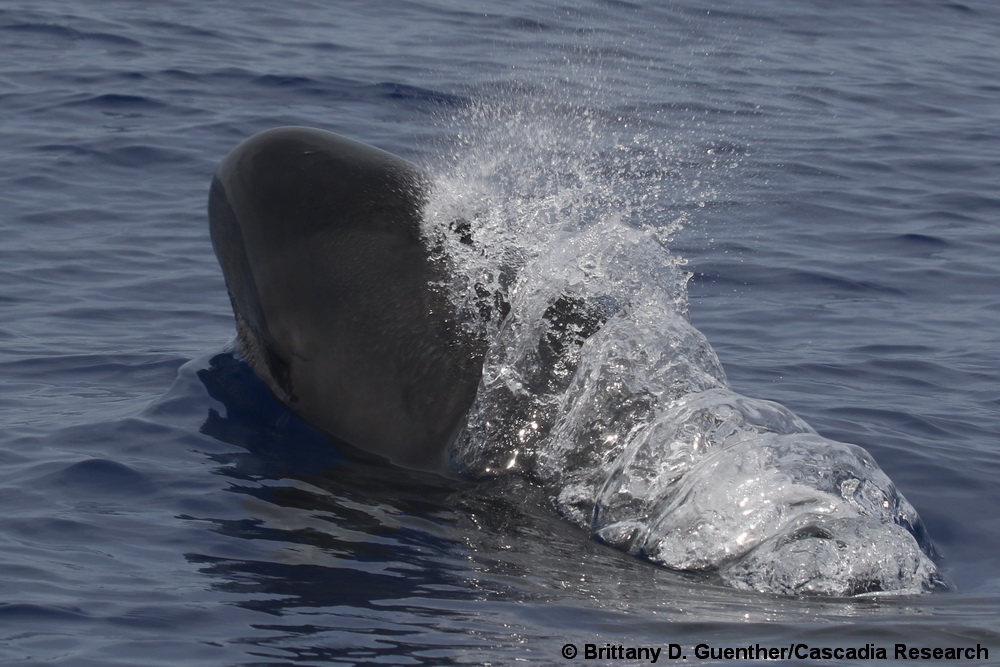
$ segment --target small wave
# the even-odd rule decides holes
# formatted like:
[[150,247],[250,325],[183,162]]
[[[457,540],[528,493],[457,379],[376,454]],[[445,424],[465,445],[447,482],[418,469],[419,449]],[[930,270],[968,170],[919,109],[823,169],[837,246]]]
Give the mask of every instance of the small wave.
[[189,158],[189,153],[169,147],[144,144],[122,144],[117,141],[108,140],[89,145],[79,144],[45,144],[36,146],[35,150],[59,155],[62,159],[82,161],[131,169],[140,168],[148,168],[154,165],[183,162]]
[[467,100],[458,95],[396,82],[379,82],[373,86],[376,93],[389,99],[417,102],[427,102],[443,106],[456,107],[466,104]]
[[94,495],[132,496],[148,494],[155,488],[153,482],[141,473],[124,464],[106,459],[94,458],[74,463],[51,475],[42,482],[79,494]]
[[66,621],[87,621],[92,618],[90,614],[79,607],[71,606],[34,604],[28,603],[5,602],[0,604],[0,617],[9,623],[26,620],[37,623],[51,622],[55,620]]
[[154,98],[138,95],[114,93],[107,93],[91,96],[81,96],[66,102],[64,106],[94,107],[99,109],[115,111],[120,110],[133,110],[140,109],[149,110],[167,108],[167,104]]
[[127,37],[110,33],[90,31],[82,31],[52,23],[20,23],[0,26],[0,30],[9,32],[39,35],[45,38],[69,40],[89,40],[117,46],[140,47],[140,43]]

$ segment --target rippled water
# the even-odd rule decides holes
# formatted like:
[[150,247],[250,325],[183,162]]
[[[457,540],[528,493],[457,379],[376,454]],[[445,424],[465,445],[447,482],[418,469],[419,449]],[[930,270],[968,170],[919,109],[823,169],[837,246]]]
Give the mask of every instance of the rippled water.
[[[558,662],[566,642],[740,646],[749,644],[997,646],[998,419],[997,172],[1000,156],[996,37],[1000,15],[990,3],[780,3],[644,6],[621,3],[468,7],[447,2],[238,4],[227,9],[199,4],[81,6],[54,0],[0,9],[1,182],[0,335],[1,657],[8,662],[85,664],[250,664]],[[455,483],[355,463],[286,412],[225,348],[233,329],[226,292],[208,240],[204,204],[214,166],[240,139],[280,124],[314,124],[417,160],[446,184],[458,169],[495,176],[493,192],[511,195],[478,207],[512,221],[527,214],[658,226],[671,258],[662,270],[694,274],[684,288],[693,324],[710,342],[734,391],[787,406],[825,437],[864,446],[922,516],[953,592],[877,599],[802,599],[736,591],[655,566],[597,542],[559,513],[549,490],[517,476]],[[514,239],[514,247],[560,255],[560,244],[540,236]],[[568,198],[552,202],[552,176],[585,174],[587,178],[557,183]],[[582,237],[596,249],[615,236]],[[639,276],[640,288],[664,275]]]

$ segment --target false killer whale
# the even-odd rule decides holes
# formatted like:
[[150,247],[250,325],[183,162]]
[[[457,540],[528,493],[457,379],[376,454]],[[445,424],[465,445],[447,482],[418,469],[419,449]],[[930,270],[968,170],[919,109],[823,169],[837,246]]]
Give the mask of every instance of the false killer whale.
[[[629,313],[648,307],[639,300],[624,311],[616,299],[565,291],[557,280],[542,296],[548,306],[533,313],[524,348],[512,348],[519,381],[498,380],[497,363],[507,364],[503,335],[521,335],[502,272],[495,291],[472,280],[467,295],[452,295],[450,249],[481,251],[469,222],[455,219],[449,226],[458,247],[424,234],[423,219],[432,185],[428,176],[417,167],[384,151],[320,130],[288,126],[263,132],[238,145],[219,166],[209,196],[210,233],[232,301],[240,349],[248,364],[286,406],[314,426],[364,452],[403,467],[448,472],[488,473],[505,461],[547,488],[563,513],[602,541],[675,570],[714,571],[729,586],[770,592],[842,595],[883,592],[922,592],[947,588],[920,517],[862,448],[826,440],[781,405],[740,397],[729,389],[720,364],[704,337],[672,311],[661,315],[656,298],[642,316],[674,340],[651,363],[674,397],[660,406],[647,388],[648,376],[617,362],[577,373],[584,343],[635,324]],[[489,354],[489,369],[484,372],[489,327],[476,327],[496,315],[501,337]],[[464,461],[469,438],[490,445]],[[625,438],[609,437],[609,423],[627,431]],[[557,410],[577,419],[556,420]]]
[[421,217],[430,184],[427,175],[414,165],[385,151],[318,129],[285,126],[260,133],[239,144],[218,167],[209,195],[209,220],[212,243],[224,274],[237,325],[238,344],[245,360],[282,403],[311,424],[361,450],[406,467],[439,470],[473,400],[481,376],[485,344],[460,325],[444,288],[445,267],[432,257],[421,231]]

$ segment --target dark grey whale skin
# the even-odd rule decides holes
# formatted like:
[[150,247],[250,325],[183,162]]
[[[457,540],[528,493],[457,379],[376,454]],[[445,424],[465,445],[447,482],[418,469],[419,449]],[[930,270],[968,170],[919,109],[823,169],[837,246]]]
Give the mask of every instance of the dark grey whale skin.
[[240,144],[220,164],[210,189],[209,212],[211,240],[224,274],[236,320],[240,350],[251,367],[287,407],[313,425],[359,449],[404,467],[443,471],[446,449],[459,431],[476,392],[482,371],[484,344],[459,326],[443,285],[445,266],[432,258],[421,230],[421,217],[430,179],[414,165],[385,151],[314,128],[286,127],[261,132]]

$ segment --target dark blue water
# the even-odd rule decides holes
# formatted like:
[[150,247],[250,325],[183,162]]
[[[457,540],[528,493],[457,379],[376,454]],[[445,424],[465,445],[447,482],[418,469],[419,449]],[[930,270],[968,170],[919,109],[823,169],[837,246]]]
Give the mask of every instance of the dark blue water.
[[[1000,431],[1000,200],[995,183],[1000,166],[1000,11],[991,2],[697,3],[454,3],[441,0],[381,3],[76,3],[46,0],[0,8],[0,309],[0,661],[20,664],[127,665],[560,663],[563,644],[683,645],[691,663],[696,644],[852,646],[988,646],[998,661]],[[531,176],[578,157],[580,119],[592,119],[591,172],[611,171],[632,214],[680,224],[670,251],[687,261],[691,318],[713,345],[735,390],[790,407],[826,437],[865,446],[923,517],[954,591],[932,595],[868,599],[803,599],[738,592],[671,572],[599,544],[559,515],[543,490],[520,478],[453,483],[354,462],[279,407],[225,347],[234,331],[228,297],[208,239],[204,201],[214,167],[238,141],[261,129],[288,123],[318,126],[380,146],[438,171],[467,156],[496,155],[503,168]],[[511,117],[537,119],[548,131],[514,140]],[[654,147],[643,159],[614,152],[620,145]]]

